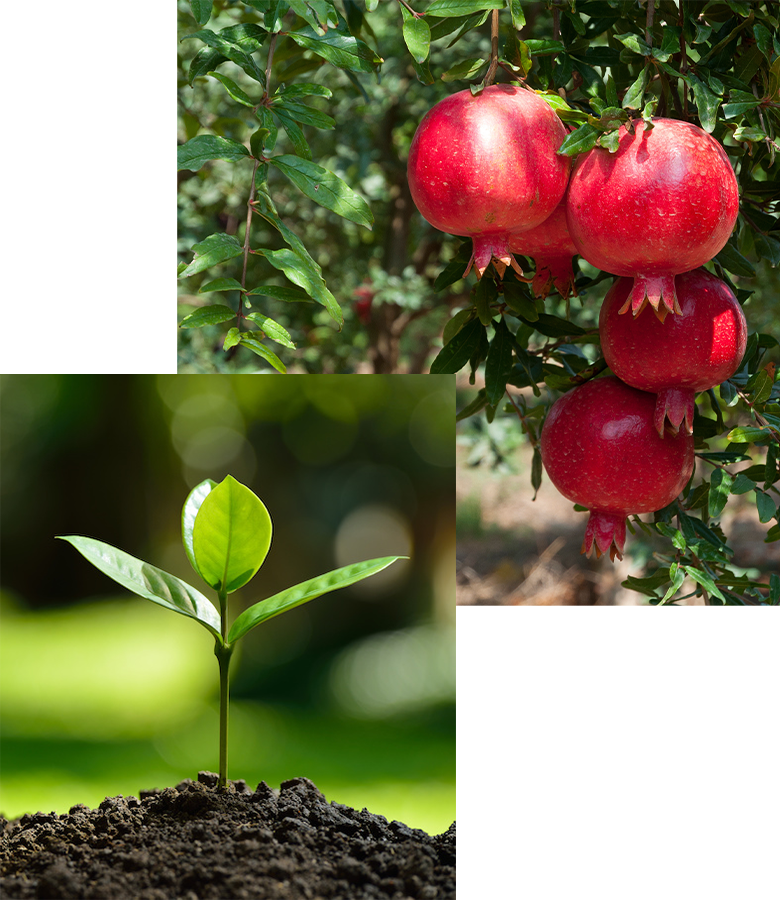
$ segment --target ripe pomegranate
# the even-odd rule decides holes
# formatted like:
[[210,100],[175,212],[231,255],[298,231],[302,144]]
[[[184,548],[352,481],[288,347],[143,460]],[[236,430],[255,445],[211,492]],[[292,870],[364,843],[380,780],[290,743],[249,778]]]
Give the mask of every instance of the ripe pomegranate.
[[589,263],[612,274],[634,278],[634,284],[623,311],[630,307],[637,316],[648,301],[662,320],[668,312],[679,312],[673,276],[702,266],[724,248],[739,214],[737,181],[727,156],[717,141],[695,125],[683,121],[658,118],[648,130],[643,122],[635,122],[633,134],[621,125],[616,153],[597,147],[582,156],[573,170],[565,202],[569,231],[580,255]]
[[566,299],[571,294],[577,295],[572,264],[572,260],[577,251],[568,232],[565,206],[562,202],[547,219],[539,225],[529,230],[510,235],[509,252],[533,257],[537,269],[532,284],[532,290],[536,296],[545,298],[553,287]]
[[550,478],[564,497],[591,509],[582,549],[589,557],[595,548],[597,558],[608,551],[611,559],[622,558],[626,532],[626,517],[630,514],[656,511],[669,504],[681,491],[694,471],[694,438],[681,433],[661,439],[653,426],[655,398],[650,394],[631,387],[610,376],[581,384],[553,403],[544,424],[541,437],[541,457]]
[[703,268],[676,276],[676,290],[681,312],[663,324],[656,317],[646,315],[637,320],[619,314],[633,287],[629,278],[618,278],[607,294],[601,308],[599,328],[602,348],[607,364],[618,377],[633,387],[657,394],[654,421],[656,430],[663,437],[666,419],[674,434],[681,428],[688,434],[692,433],[695,392],[706,390],[726,380],[738,369],[746,348],[747,324],[742,308],[727,285]]
[[532,91],[507,84],[490,85],[474,97],[469,90],[460,91],[439,102],[424,116],[413,138],[408,163],[408,178],[412,197],[423,217],[433,226],[447,233],[473,238],[473,254],[465,273],[474,263],[479,277],[494,259],[500,276],[509,264],[522,274],[508,247],[510,230],[530,229],[544,221],[562,200],[571,167],[570,158],[555,153],[566,136],[565,127],[549,105]]

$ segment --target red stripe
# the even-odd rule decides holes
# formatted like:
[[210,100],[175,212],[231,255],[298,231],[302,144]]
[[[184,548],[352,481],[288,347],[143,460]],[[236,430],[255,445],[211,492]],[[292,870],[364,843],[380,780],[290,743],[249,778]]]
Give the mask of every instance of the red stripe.
[[652,709],[459,709],[456,714],[456,737],[483,737],[594,738],[652,738],[656,737],[656,710]]

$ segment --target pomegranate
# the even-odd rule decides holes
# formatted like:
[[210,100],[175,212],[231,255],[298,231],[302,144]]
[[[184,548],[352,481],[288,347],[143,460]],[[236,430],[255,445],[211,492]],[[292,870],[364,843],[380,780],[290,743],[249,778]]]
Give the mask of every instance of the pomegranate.
[[646,315],[637,320],[619,314],[633,287],[629,278],[618,278],[607,294],[601,308],[599,325],[602,350],[607,363],[618,377],[633,387],[657,394],[654,419],[655,428],[663,437],[666,421],[674,434],[681,428],[688,434],[692,433],[695,392],[706,390],[726,380],[738,369],[746,348],[747,324],[742,309],[728,285],[700,267],[676,277],[676,292],[681,311],[663,325],[656,317]]
[[621,125],[616,153],[597,147],[582,156],[574,168],[566,198],[566,214],[570,234],[580,255],[589,263],[612,274],[634,278],[633,287],[621,312],[631,309],[636,316],[649,302],[662,320],[668,312],[679,312],[674,276],[701,266],[724,248],[739,214],[737,181],[728,158],[719,143],[700,128],[685,121],[658,118],[648,130],[643,122],[635,122],[633,134]]
[[626,533],[626,517],[630,514],[656,511],[669,504],[681,491],[694,471],[694,438],[682,433],[661,439],[653,426],[655,398],[650,394],[631,387],[610,376],[581,384],[553,403],[544,424],[541,437],[541,456],[550,479],[566,498],[590,509],[582,550],[589,557],[595,548],[597,558],[608,551],[611,559],[622,558]]
[[571,165],[570,158],[555,153],[567,134],[564,126],[550,106],[531,90],[505,84],[489,86],[475,96],[468,90],[460,91],[439,102],[424,116],[413,138],[408,161],[408,177],[411,195],[421,214],[433,226],[445,232],[473,238],[473,253],[465,274],[474,265],[479,277],[494,259],[500,276],[509,264],[522,274],[509,249],[509,231],[530,229],[547,219],[564,196]]
[[572,293],[576,296],[572,260],[577,251],[568,232],[565,206],[562,202],[543,223],[529,230],[511,235],[509,247],[510,252],[532,257],[535,261],[536,271],[532,284],[532,290],[536,296],[545,298],[553,287],[566,299]]

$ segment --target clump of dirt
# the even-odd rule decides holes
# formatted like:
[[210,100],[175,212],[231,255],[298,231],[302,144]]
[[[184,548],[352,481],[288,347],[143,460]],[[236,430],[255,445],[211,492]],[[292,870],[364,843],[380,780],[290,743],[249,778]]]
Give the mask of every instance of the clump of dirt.
[[216,790],[217,775],[201,771],[196,782],[186,779],[174,788],[141,792],[141,797],[107,797],[96,811],[76,804],[67,815],[35,813],[10,822],[0,816],[0,895],[7,900],[93,898],[104,900],[209,900],[226,897],[230,900],[318,900],[332,897],[341,900],[444,900],[455,897],[455,825],[437,837],[369,812],[328,801],[313,783],[304,777],[283,782],[278,792],[262,781],[254,792],[242,781],[233,781],[226,792]]

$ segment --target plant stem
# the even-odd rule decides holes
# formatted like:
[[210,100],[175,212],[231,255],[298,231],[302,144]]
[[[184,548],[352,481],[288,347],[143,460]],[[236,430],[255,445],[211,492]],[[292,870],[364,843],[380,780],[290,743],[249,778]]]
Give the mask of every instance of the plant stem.
[[227,641],[228,624],[227,619],[227,592],[219,590],[219,599],[221,618],[221,633],[222,639],[215,642],[215,653],[219,666],[220,690],[220,699],[219,722],[220,726],[219,741],[219,770],[218,789],[225,790],[227,785],[228,716],[229,688],[228,680],[230,659],[234,648]]
[[243,315],[244,299],[244,291],[246,287],[246,275],[247,271],[248,257],[250,250],[250,234],[253,209],[252,204],[254,200],[256,187],[255,182],[256,174],[260,161],[255,158],[249,199],[247,206],[247,215],[243,253],[243,267],[242,271],[240,300],[238,312],[237,323],[240,330]]

